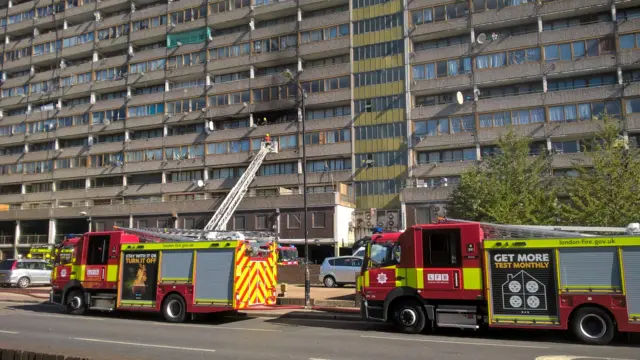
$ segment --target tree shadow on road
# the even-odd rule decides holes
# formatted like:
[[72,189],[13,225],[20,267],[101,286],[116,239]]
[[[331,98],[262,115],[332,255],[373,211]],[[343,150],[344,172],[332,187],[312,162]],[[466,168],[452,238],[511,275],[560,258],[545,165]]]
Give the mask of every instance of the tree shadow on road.
[[[489,329],[476,331],[447,328],[440,328],[433,332],[417,335],[407,335],[397,332],[391,324],[359,321],[347,321],[341,320],[304,318],[310,315],[306,312],[291,312],[280,317],[265,321],[279,326],[302,327],[310,327],[343,330],[353,330],[364,331],[363,335],[392,339],[396,338],[401,340],[412,339],[417,341],[449,343],[453,344],[465,341],[474,341],[478,342],[489,341],[510,341],[538,343],[570,344],[575,345],[579,343],[567,331],[543,330],[506,329]],[[640,334],[618,334],[611,346],[640,348]]]

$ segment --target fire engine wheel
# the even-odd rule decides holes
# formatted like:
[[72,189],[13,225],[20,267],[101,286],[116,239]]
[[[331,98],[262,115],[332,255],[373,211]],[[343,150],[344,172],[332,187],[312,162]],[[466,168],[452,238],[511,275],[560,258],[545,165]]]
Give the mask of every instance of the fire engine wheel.
[[18,280],[17,285],[20,288],[28,288],[30,284],[30,281],[28,277],[23,277]]
[[83,291],[76,290],[69,293],[66,297],[66,309],[67,313],[74,315],[80,315],[84,314],[87,308],[85,301],[85,297]]
[[416,334],[420,333],[424,330],[426,323],[426,317],[424,308],[418,301],[412,300],[403,300],[394,307],[393,318],[395,324],[399,331],[410,334]]
[[186,305],[184,300],[181,296],[176,294],[172,294],[167,297],[163,304],[163,312],[165,319],[169,322],[177,323],[181,323],[185,321],[187,316],[186,309]]
[[577,338],[586,344],[595,345],[605,345],[610,343],[613,339],[615,335],[615,328],[614,323],[609,314],[605,311],[596,307],[587,307],[579,309],[573,316],[572,325],[572,331]]

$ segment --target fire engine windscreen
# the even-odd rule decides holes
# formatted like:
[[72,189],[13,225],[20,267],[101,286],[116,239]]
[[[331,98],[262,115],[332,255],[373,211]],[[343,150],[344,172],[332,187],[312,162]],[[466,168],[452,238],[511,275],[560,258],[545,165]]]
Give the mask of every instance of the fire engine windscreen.
[[372,244],[371,246],[370,257],[373,267],[381,267],[393,265],[399,263],[400,259],[400,248],[396,246],[383,244]]
[[298,253],[297,249],[293,248],[295,249],[280,249],[279,253],[278,254],[278,261],[293,261],[298,259]]

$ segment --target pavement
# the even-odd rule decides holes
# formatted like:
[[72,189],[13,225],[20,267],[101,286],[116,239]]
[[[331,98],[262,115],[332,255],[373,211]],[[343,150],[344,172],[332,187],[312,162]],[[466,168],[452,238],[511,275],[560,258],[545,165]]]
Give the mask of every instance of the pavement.
[[469,332],[453,330],[439,332],[433,335],[407,335],[396,333],[386,325],[354,321],[248,317],[244,318],[216,316],[184,324],[173,324],[162,321],[157,314],[131,313],[94,313],[84,316],[62,315],[56,306],[0,302],[0,347],[34,351],[100,360],[113,359],[209,359],[213,357],[220,360],[242,359],[247,360],[350,360],[391,359],[401,357],[405,360],[458,360],[463,359],[486,360],[504,359],[515,360],[640,360],[640,347],[621,341],[612,346],[591,347],[573,343],[564,333],[545,331],[534,332],[514,331]]

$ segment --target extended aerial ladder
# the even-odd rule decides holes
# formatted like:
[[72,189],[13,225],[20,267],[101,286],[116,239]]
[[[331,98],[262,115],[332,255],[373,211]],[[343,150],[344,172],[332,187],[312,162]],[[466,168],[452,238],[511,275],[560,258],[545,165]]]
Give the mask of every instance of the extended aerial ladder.
[[226,225],[242,200],[268,153],[277,153],[277,143],[272,141],[265,141],[261,143],[261,149],[254,155],[253,159],[247,169],[222,202],[203,230],[189,229],[167,229],[153,228],[137,229],[118,227],[115,228],[138,236],[141,240],[157,242],[166,241],[222,240],[256,240],[267,242],[275,240],[275,235],[270,232],[250,232],[226,231]]

